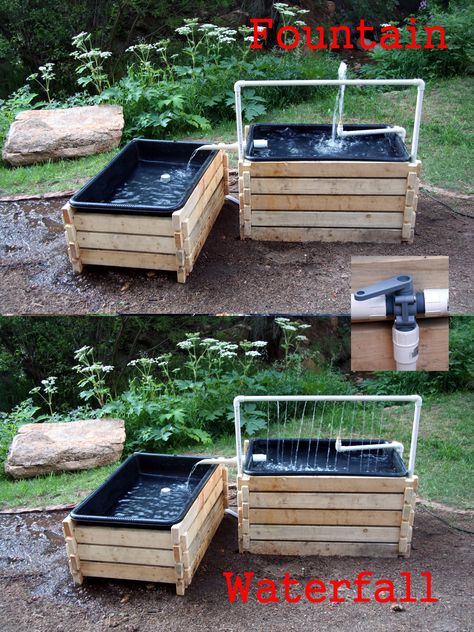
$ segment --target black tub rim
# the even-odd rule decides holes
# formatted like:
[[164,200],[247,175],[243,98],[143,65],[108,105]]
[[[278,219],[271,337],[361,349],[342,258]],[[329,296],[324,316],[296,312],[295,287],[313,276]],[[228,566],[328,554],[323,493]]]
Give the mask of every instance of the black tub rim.
[[[399,467],[399,472],[385,472],[381,473],[373,472],[361,472],[353,473],[349,472],[321,471],[301,471],[296,470],[282,471],[255,470],[250,467],[250,459],[253,453],[253,447],[257,441],[266,442],[268,438],[256,437],[249,440],[248,447],[242,469],[243,473],[247,476],[293,477],[295,476],[313,478],[321,476],[378,478],[406,478],[408,475],[408,468],[398,453],[393,449],[393,456],[395,464]],[[267,441],[279,441],[281,440],[305,443],[309,441],[318,442],[317,438],[310,439],[306,437],[302,438],[294,437],[277,438],[271,437]],[[381,439],[361,439],[357,438],[352,440],[353,445],[357,442],[366,444],[371,442],[384,443],[390,444],[389,440]],[[321,438],[320,442],[335,442],[335,439]]]
[[[371,158],[365,158],[344,159],[338,156],[332,157],[296,156],[289,155],[283,156],[260,157],[252,155],[250,151],[253,144],[255,128],[259,126],[262,127],[279,128],[283,127],[316,128],[332,129],[332,124],[328,123],[271,123],[259,122],[250,124],[247,138],[244,150],[244,159],[253,162],[345,162],[349,163],[356,162],[365,162],[408,163],[411,161],[410,154],[404,142],[398,137],[397,137],[404,153],[403,157],[395,159],[392,157],[385,159],[378,157],[377,159]],[[344,129],[348,131],[352,130],[369,129],[390,129],[394,125],[384,124],[359,124],[344,124]]]
[[134,452],[125,459],[98,487],[75,506],[70,513],[70,517],[79,524],[94,526],[129,528],[143,528],[161,530],[168,530],[173,526],[183,520],[192,505],[210,478],[217,468],[219,464],[202,464],[208,468],[206,473],[201,479],[199,483],[193,490],[192,495],[178,516],[170,520],[162,520],[135,518],[131,517],[127,518],[120,518],[112,516],[100,516],[88,514],[79,514],[80,510],[88,503],[96,497],[105,489],[112,479],[118,475],[128,466],[130,462],[142,456],[147,457],[179,458],[181,460],[193,461],[194,464],[208,457],[188,455],[167,454],[144,452]]
[[136,138],[127,142],[125,146],[95,175],[89,180],[70,198],[69,203],[72,209],[80,212],[93,213],[102,213],[114,215],[143,215],[165,217],[170,217],[175,212],[182,209],[186,204],[197,184],[209,167],[212,161],[217,154],[219,150],[204,150],[209,153],[199,169],[196,173],[193,180],[193,186],[190,186],[178,205],[164,209],[145,205],[139,205],[135,204],[131,205],[115,204],[104,202],[86,202],[75,199],[83,194],[105,174],[108,169],[118,161],[129,148],[140,143],[159,144],[176,144],[194,146],[194,148],[211,143],[205,142]]

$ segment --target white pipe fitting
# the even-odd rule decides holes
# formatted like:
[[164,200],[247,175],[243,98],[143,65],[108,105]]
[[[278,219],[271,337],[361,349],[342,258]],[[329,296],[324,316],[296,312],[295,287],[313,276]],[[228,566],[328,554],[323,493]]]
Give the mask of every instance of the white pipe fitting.
[[447,316],[449,312],[449,289],[424,289],[425,315],[428,316]]
[[229,151],[238,151],[238,142],[230,143],[225,143],[221,142],[221,143],[210,144],[206,144],[199,147],[196,151],[207,150],[214,151],[218,150]]
[[407,331],[398,331],[394,325],[392,329],[392,337],[394,356],[397,371],[416,371],[419,349],[419,328],[417,324],[414,329]]
[[378,320],[386,318],[386,298],[384,294],[364,301],[355,300],[354,294],[351,294],[351,319],[355,321],[371,319]]
[[237,457],[208,457],[210,458],[205,458],[199,461],[195,464],[196,466],[201,465],[211,465],[220,464],[237,465]]
[[335,448],[337,452],[347,452],[367,450],[382,449],[394,449],[403,458],[404,447],[402,443],[395,441],[387,443],[371,444],[351,445],[347,446],[343,446],[340,437],[338,437],[335,444]]

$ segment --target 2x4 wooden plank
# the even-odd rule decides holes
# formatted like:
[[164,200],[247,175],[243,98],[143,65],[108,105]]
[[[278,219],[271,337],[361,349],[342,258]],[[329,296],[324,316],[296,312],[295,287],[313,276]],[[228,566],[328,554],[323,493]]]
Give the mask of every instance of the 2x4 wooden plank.
[[277,492],[250,492],[250,508],[290,508],[298,509],[302,508],[315,509],[361,509],[401,510],[404,502],[403,494],[377,493],[313,493],[295,492],[291,493]]
[[334,242],[350,242],[395,243],[399,243],[401,239],[401,229],[376,229],[362,228],[358,229],[332,228],[305,228],[283,227],[278,228],[274,227],[252,227],[252,238],[265,241],[278,241],[301,242],[313,241]]
[[85,561],[106,562],[128,564],[142,564],[144,565],[174,567],[175,563],[174,557],[172,549],[154,549],[135,546],[135,547],[116,546],[89,544],[78,544],[78,554],[82,564]]
[[245,161],[243,168],[249,171],[252,177],[267,177],[271,178],[292,177],[296,178],[311,177],[380,178],[406,178],[410,170],[409,164],[401,162],[397,163],[383,162],[345,161],[301,161],[257,162]]
[[177,271],[177,262],[176,255],[164,254],[140,253],[121,251],[99,250],[82,248],[80,258],[82,263],[92,265],[106,265],[120,267],[129,267],[136,268],[155,269],[169,271]]
[[184,245],[185,254],[190,259],[188,269],[191,270],[201,251],[224,203],[224,182],[222,179],[207,204],[206,208],[201,215],[199,222],[195,225],[194,229],[189,238],[185,240]]
[[186,230],[185,237],[189,236],[201,222],[202,215],[204,214],[211,200],[215,193],[216,189],[222,188],[222,204],[224,197],[224,173],[221,165],[216,171],[212,179],[199,199],[195,203],[191,212],[185,221],[186,225]]
[[77,231],[77,240],[81,248],[121,251],[128,251],[136,253],[169,254],[175,254],[176,250],[175,240],[174,236],[170,237],[144,235],[116,234],[110,233],[92,232]]
[[402,516],[400,510],[323,510],[301,509],[254,509],[249,509],[249,520],[251,524],[259,524],[270,525],[275,524],[298,525],[371,526],[400,526]]
[[194,539],[192,548],[190,546],[190,557],[191,564],[189,569],[192,575],[194,575],[212,540],[221,522],[224,515],[223,497],[221,495],[218,499],[209,513],[206,520],[203,525],[198,537]]
[[102,526],[92,526],[76,524],[73,523],[73,536],[78,544],[88,544],[118,546],[127,546],[132,547],[136,546],[145,547],[151,549],[172,549],[171,533],[166,530],[139,529]]
[[247,486],[250,491],[260,491],[309,492],[343,492],[348,493],[355,492],[374,493],[372,492],[403,493],[410,479],[391,477],[324,476],[253,476],[239,479],[239,486]]
[[100,577],[155,582],[176,583],[177,578],[175,568],[165,567],[158,567],[134,564],[124,564],[97,562],[81,561],[81,571],[84,576]]
[[394,557],[398,556],[398,544],[370,543],[343,543],[300,541],[263,541],[250,541],[249,547],[245,549],[254,554],[305,556],[309,555],[328,556],[355,556],[378,557]]
[[363,542],[398,543],[400,536],[400,527],[347,526],[293,525],[267,525],[254,524],[250,526],[250,537],[251,541],[257,540],[294,541],[298,540],[315,542],[319,541],[342,542]]
[[401,213],[391,213],[379,212],[375,213],[365,212],[322,212],[300,211],[267,211],[263,210],[252,212],[252,225],[256,227],[280,227],[343,228],[366,228],[370,229],[387,228],[401,229],[403,224],[403,217]]
[[172,225],[171,216],[167,217],[134,215],[105,214],[95,213],[88,213],[74,212],[74,225],[78,231],[99,232],[116,234],[139,235],[154,235],[168,237],[172,237],[174,233]]
[[281,178],[252,178],[251,183],[252,198],[256,194],[312,194],[317,195],[327,194],[336,195],[349,194],[353,196],[358,195],[406,195],[406,179],[382,178],[378,179],[366,178],[291,178],[283,177]]
[[373,212],[403,212],[406,204],[405,196],[387,195],[360,195],[356,196],[348,195],[303,195],[298,193],[293,195],[284,195],[252,194],[252,210],[258,210],[311,211]]

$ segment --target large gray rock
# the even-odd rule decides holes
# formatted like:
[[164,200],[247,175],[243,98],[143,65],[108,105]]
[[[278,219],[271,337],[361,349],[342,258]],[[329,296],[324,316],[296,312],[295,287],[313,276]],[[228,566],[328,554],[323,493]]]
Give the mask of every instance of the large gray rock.
[[121,458],[125,437],[124,421],[119,419],[100,419],[98,420],[84,420],[62,423],[27,424],[21,427],[12,442],[5,466],[5,472],[14,478],[28,478],[53,472],[90,469],[115,462]]
[[19,113],[10,127],[2,154],[4,160],[14,166],[26,165],[42,161],[85,156],[107,151],[118,147],[121,137],[124,123],[122,107],[113,105],[100,105],[48,110],[32,110]]

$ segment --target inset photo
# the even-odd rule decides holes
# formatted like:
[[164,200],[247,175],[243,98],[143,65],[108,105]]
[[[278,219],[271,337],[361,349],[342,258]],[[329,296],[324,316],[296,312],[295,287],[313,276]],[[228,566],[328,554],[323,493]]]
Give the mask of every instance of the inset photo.
[[351,258],[351,371],[449,371],[449,256],[418,256],[410,257],[356,256]]

